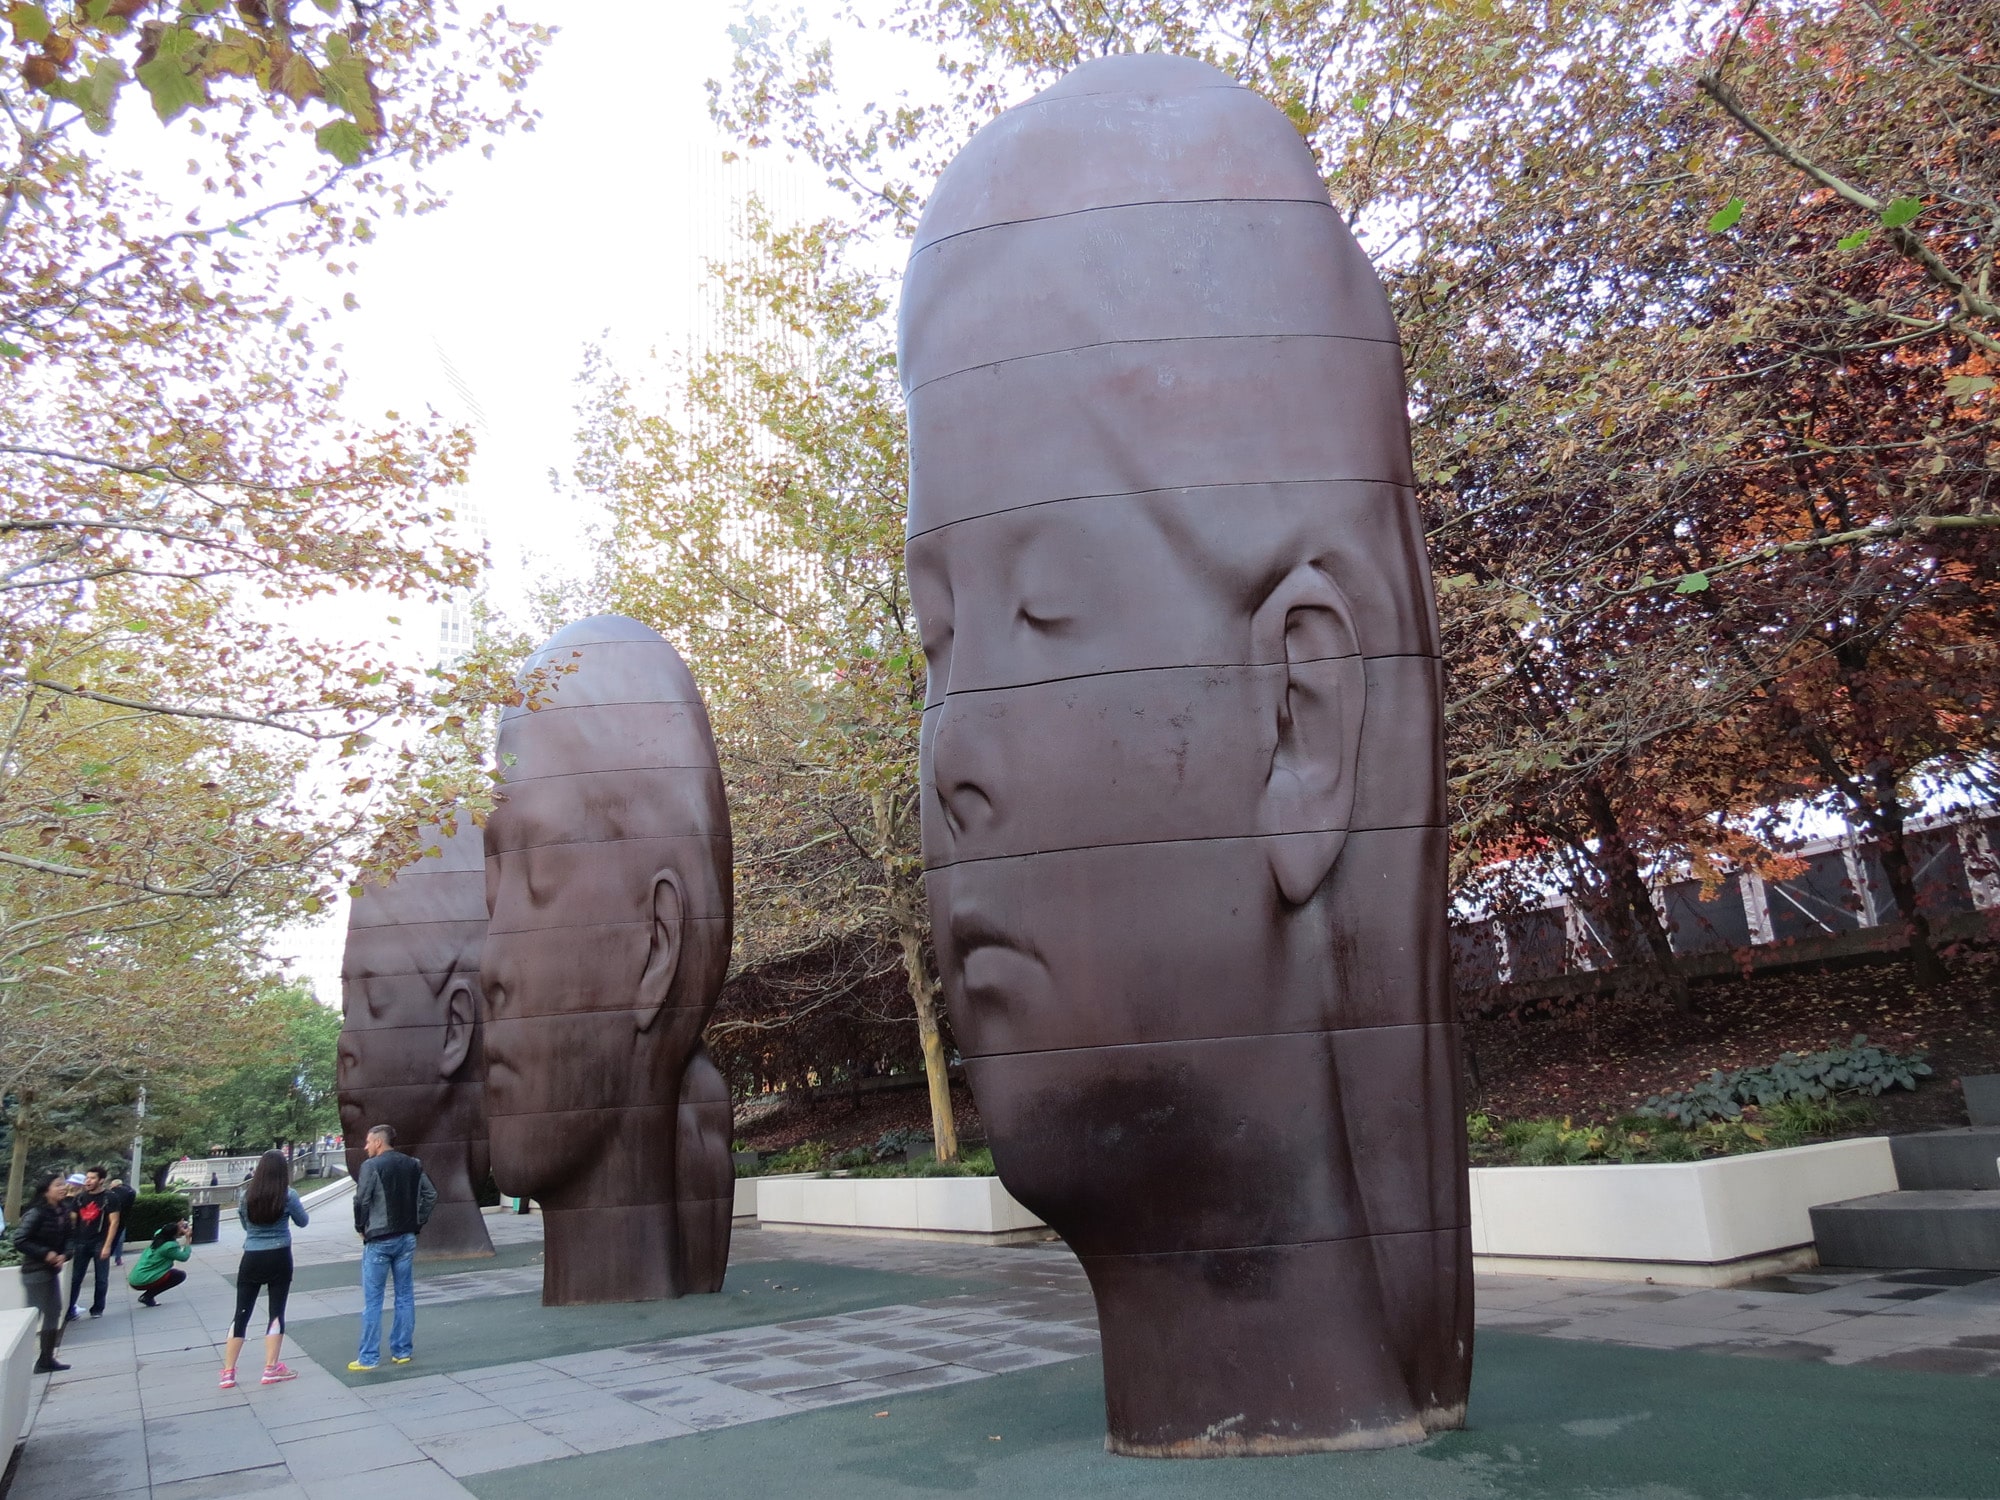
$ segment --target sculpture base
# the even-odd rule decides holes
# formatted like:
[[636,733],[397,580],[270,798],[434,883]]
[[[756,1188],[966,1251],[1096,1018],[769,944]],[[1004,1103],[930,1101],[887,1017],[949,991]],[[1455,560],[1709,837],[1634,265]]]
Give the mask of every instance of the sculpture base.
[[417,1259],[427,1261],[457,1259],[491,1258],[495,1253],[479,1206],[474,1200],[438,1202],[418,1238]]
[[1415,1398],[1385,1321],[1370,1239],[1356,1238],[1293,1245],[1084,1257],[1098,1309],[1105,1370],[1108,1451],[1137,1457],[1198,1458],[1373,1450],[1418,1443],[1463,1415]]

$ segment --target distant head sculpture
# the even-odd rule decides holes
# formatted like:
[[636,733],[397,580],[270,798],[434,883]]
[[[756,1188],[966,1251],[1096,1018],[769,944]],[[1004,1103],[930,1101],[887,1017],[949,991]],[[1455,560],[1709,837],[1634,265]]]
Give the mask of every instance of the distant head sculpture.
[[528,671],[547,668],[547,702],[504,712],[498,742],[506,783],[486,827],[488,934],[481,968],[487,1007],[488,1112],[495,1180],[503,1192],[535,1198],[545,1214],[544,1302],[551,1305],[649,1300],[719,1289],[727,1257],[732,1191],[729,1093],[700,1039],[730,958],[732,891],[730,828],[716,753],[699,689],[672,645],[632,619],[601,615],[566,627],[529,661]]
[[1415,506],[1398,336],[1383,292],[1286,117],[1206,64],[1160,54],[1092,61],[981,129],[940,178],[917,233],[902,293],[900,359],[910,418],[909,576],[930,665],[923,747],[925,876],[947,1003],[1002,1179],[1082,1257],[1100,1308],[1111,1450],[1155,1457],[1277,1453],[1397,1445],[1461,1422],[1470,1364],[1470,1261],[1458,1052],[1445,975],[1443,782],[1435,611]]
[[424,855],[387,881],[366,883],[352,905],[342,970],[344,1017],[338,1056],[339,1103],[350,1173],[359,1172],[367,1128],[380,1120],[392,1123],[407,1152],[420,1159],[440,1196],[417,1246],[420,1259],[486,1256],[494,1253],[475,1194],[488,1172],[479,969],[486,919],[482,833],[467,817],[449,832],[435,827],[423,830]]

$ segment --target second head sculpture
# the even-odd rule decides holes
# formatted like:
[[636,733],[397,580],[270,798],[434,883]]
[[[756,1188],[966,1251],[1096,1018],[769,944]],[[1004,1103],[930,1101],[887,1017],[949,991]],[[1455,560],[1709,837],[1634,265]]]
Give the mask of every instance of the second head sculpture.
[[733,1184],[729,1092],[700,1038],[730,960],[733,862],[727,811],[709,720],[692,676],[672,646],[644,624],[603,615],[564,628],[527,663],[530,674],[545,668],[544,703],[506,710],[498,738],[505,785],[485,828],[488,931],[481,970],[486,1001],[487,1107],[495,1180],[503,1192],[534,1198],[543,1209],[546,1253],[543,1301],[550,1305],[651,1300],[720,1288],[727,1257]]
[[489,1256],[494,1252],[476,1197],[488,1170],[480,1017],[479,968],[486,918],[482,833],[467,817],[451,831],[427,827],[420,836],[427,853],[388,880],[366,883],[352,904],[342,969],[344,1016],[338,1055],[339,1104],[350,1173],[359,1173],[366,1132],[384,1122],[396,1130],[398,1148],[421,1159],[438,1193],[438,1203],[417,1244],[420,1259]]
[[1397,334],[1381,285],[1329,200],[1309,151],[1283,114],[1202,62],[1148,54],[1097,59],[985,126],[942,175],[914,240],[901,306],[901,367],[910,419],[909,573],[931,672],[922,744],[926,880],[947,1005],[1001,1176],[1082,1258],[1100,1309],[1110,1448],[1157,1457],[1281,1453],[1395,1445],[1462,1422],[1471,1352],[1470,1258],[1457,1042],[1444,967],[1445,863],[1437,630],[1416,509]]

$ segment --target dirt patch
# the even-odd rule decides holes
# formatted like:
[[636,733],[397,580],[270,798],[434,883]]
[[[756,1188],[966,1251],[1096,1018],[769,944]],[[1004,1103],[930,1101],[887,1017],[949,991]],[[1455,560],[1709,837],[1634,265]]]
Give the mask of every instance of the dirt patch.
[[1898,1133],[1966,1124],[1960,1076],[2000,1072],[2000,999],[1996,999],[1996,954],[1982,950],[1957,954],[1949,983],[1937,992],[1916,988],[1901,960],[1866,960],[1835,968],[1781,971],[1698,983],[1691,1013],[1610,995],[1539,1003],[1518,1015],[1483,1018],[1467,1026],[1472,1107],[1503,1119],[1571,1116],[1580,1122],[1608,1120],[1629,1112],[1653,1095],[1686,1086],[1713,1069],[1729,1070],[1770,1063],[1782,1052],[1817,1050],[1845,1044],[1858,1034],[1899,1053],[1923,1049],[1935,1072],[1917,1091],[1893,1091],[1872,1101],[1877,1115],[1870,1129]]
[[[814,1090],[811,1096],[768,1095],[748,1106],[738,1105],[737,1138],[750,1149],[765,1152],[781,1151],[809,1140],[827,1141],[837,1150],[872,1145],[890,1130],[913,1130],[928,1134],[932,1128],[928,1092],[919,1079],[908,1087],[878,1090],[856,1095],[837,1089]],[[968,1087],[960,1081],[952,1089],[955,1126],[962,1143],[984,1141],[985,1132]]]

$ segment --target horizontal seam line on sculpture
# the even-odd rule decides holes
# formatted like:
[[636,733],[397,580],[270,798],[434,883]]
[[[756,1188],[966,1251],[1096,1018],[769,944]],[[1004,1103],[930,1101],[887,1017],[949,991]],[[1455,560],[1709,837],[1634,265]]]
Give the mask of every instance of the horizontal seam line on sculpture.
[[1364,662],[1394,660],[1440,661],[1438,654],[1422,652],[1389,652],[1372,654],[1357,652],[1333,656],[1314,657],[1291,661],[1232,663],[1193,663],[1157,666],[1110,668],[988,687],[946,688],[944,698],[924,706],[925,714],[941,706],[952,697],[1003,692],[1080,681],[1145,673],[1245,670],[1271,671],[1359,659]]
[[1148,345],[1167,345],[1246,341],[1313,340],[1370,344],[1374,346],[1400,348],[1399,341],[1347,334],[1304,332],[1263,332],[1259,333],[1193,334],[1127,339],[1111,339],[994,359],[929,377],[906,388],[904,394],[907,399],[939,382],[1012,364],[1103,349]]
[[698,707],[705,713],[705,702],[694,700],[672,700],[641,699],[578,703],[545,702],[538,707],[524,704],[510,705],[503,710],[503,723],[539,719],[556,713],[608,708],[684,709]]
[[950,527],[1048,505],[1096,500],[1117,500],[1162,495],[1191,494],[1202,491],[1285,486],[1339,484],[1381,486],[1409,494],[1414,508],[1414,486],[1401,480],[1334,476],[1329,477],[1224,481],[1179,485],[1156,485],[1141,489],[1057,496],[956,518],[916,532],[906,532],[906,544]]
[[1201,1248],[1150,1252],[1098,1253],[1087,1256],[1078,1253],[1078,1260],[1135,1260],[1210,1255],[1251,1254],[1270,1251],[1309,1248],[1317,1245],[1344,1244],[1368,1240],[1454,1233],[1470,1228],[1468,1223],[1442,1225],[1431,1228],[1394,1231],[1363,1231],[1356,1234],[1260,1245]]
[[542,849],[595,847],[601,845],[659,842],[669,840],[692,841],[722,841],[730,835],[718,833],[681,833],[677,834],[645,834],[614,838],[598,838],[571,840],[553,840],[530,845],[510,846],[488,854],[489,859],[499,855],[529,852]]
[[999,1052],[963,1053],[964,1061],[969,1061],[1141,1048],[1204,1045],[1215,1042],[1255,1042],[1272,1039],[1348,1035],[1358,1032],[1374,1032],[1426,1030],[1461,1026],[1457,1021],[1395,1023],[1354,1027],[1328,1027],[1224,1036],[1164,1039],[1141,1042],[1121,1042]]
[[1301,829],[1278,832],[1138,840],[1022,851],[1017,853],[974,856],[940,865],[926,866],[924,874],[935,873],[963,865],[992,862],[999,860],[1032,858],[1044,855],[1107,849],[1156,847],[1172,844],[1192,844],[1247,841],[1266,839],[1314,836],[1332,833],[1362,833],[1416,831],[1442,831],[1443,823],[1424,823],[1358,827]]
[[1090,205],[1053,214],[1035,215],[970,226],[912,247],[911,260],[931,249],[965,236],[998,229],[1065,220],[1091,214],[1152,207],[1191,207],[1240,204],[1292,204],[1322,209],[1339,217],[1339,211],[1327,200],[1314,198],[1272,197],[1233,197],[1178,199],[1139,199],[1126,202]]

